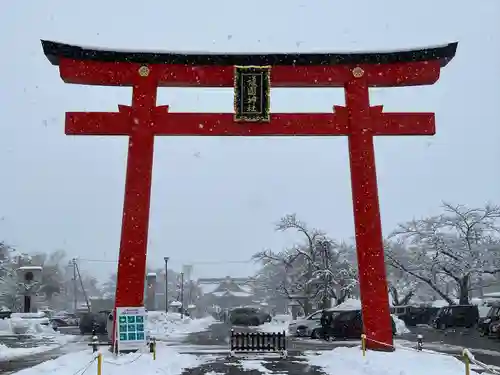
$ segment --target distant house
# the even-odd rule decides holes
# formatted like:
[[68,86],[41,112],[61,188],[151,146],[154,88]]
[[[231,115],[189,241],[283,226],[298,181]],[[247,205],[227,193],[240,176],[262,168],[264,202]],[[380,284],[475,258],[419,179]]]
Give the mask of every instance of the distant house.
[[254,301],[255,295],[252,288],[249,284],[249,279],[245,278],[235,278],[227,277],[225,278],[207,278],[198,280],[198,285],[203,293],[202,299],[204,304],[208,306],[215,305],[223,308],[230,308],[240,306],[256,304],[256,301]]

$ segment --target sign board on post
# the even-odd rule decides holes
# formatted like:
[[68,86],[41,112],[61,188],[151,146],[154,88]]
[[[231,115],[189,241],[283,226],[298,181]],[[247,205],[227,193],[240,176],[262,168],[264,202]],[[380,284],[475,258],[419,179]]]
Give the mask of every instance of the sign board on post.
[[146,312],[144,307],[116,307],[117,324],[116,330],[117,334],[118,349],[120,352],[125,351],[135,351],[146,346],[146,336],[145,332]]

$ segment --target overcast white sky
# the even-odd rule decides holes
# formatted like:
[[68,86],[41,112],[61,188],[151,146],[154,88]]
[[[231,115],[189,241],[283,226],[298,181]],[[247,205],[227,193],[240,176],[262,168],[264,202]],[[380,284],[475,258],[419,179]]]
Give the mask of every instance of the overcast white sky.
[[[117,111],[117,104],[130,104],[132,90],[125,88],[86,87],[62,84],[56,67],[51,66],[42,53],[40,38],[76,44],[113,48],[173,50],[294,52],[404,49],[460,41],[456,58],[442,72],[442,79],[433,87],[373,90],[372,104],[384,104],[387,111],[435,111],[437,115],[437,136],[377,138],[376,151],[384,233],[388,233],[398,222],[437,212],[442,199],[478,206],[489,200],[498,201],[500,147],[500,0],[341,1],[333,0],[174,1],[84,0],[3,0],[0,15],[0,237],[27,253],[63,248],[72,256],[109,262],[82,262],[82,267],[101,277],[115,269],[120,235],[127,140],[123,137],[69,137],[64,135],[64,111]],[[172,257],[172,266],[179,269],[184,262],[243,260],[267,246],[277,250],[291,242],[294,238],[273,232],[273,223],[284,214],[293,212],[336,238],[348,239],[354,235],[346,138],[271,139],[229,138],[164,138],[156,138],[148,262],[161,268],[164,256]],[[232,112],[232,91],[224,89],[160,89],[159,104],[169,104],[172,111]],[[308,89],[292,90],[273,90],[272,111],[329,112],[334,104],[344,104],[343,90]],[[249,264],[194,265],[196,276],[248,275],[255,269]]]

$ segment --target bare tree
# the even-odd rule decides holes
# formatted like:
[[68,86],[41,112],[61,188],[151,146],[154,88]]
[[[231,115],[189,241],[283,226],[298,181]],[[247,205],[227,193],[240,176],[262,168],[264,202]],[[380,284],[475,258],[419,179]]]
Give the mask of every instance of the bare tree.
[[[460,304],[469,304],[469,293],[481,283],[485,275],[492,275],[500,273],[500,242],[498,221],[500,217],[500,207],[488,204],[481,208],[471,208],[461,205],[455,205],[443,203],[444,214],[432,217],[413,221],[401,225],[391,234],[392,243],[387,247],[386,256],[389,265],[402,271],[425,283],[441,297],[451,304],[454,303],[454,292]],[[452,285],[451,290],[442,286]]]

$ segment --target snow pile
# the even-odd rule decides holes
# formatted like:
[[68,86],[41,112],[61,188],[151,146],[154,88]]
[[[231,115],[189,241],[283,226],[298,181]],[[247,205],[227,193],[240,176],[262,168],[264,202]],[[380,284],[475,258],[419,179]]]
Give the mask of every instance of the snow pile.
[[[157,347],[157,356],[155,361],[149,352],[133,353],[116,357],[111,353],[106,350],[102,350],[103,358],[103,362],[102,369],[104,375],[148,374],[176,375],[180,374],[186,369],[198,366],[204,363],[208,358],[203,360],[194,355],[180,354],[172,348],[158,342]],[[78,374],[83,373],[87,369],[88,373],[95,374],[97,370],[97,364],[94,355],[88,350],[77,352],[64,355],[56,359],[47,361],[36,366],[16,372],[16,375],[37,375],[44,374],[59,375]]]
[[[363,357],[359,347],[352,348],[340,347],[331,351],[323,353],[319,355],[307,354],[307,359],[311,365],[321,367],[326,374],[336,375],[340,374],[359,375],[453,375],[465,373],[465,365],[454,357],[433,352],[406,350],[398,348],[393,353],[370,351],[366,351],[366,357]],[[470,375],[478,375],[473,370]]]
[[396,330],[396,334],[399,335],[410,333],[410,331],[407,327],[404,321],[400,319],[395,315],[391,314],[393,320],[395,324]]
[[180,338],[194,332],[201,332],[207,330],[209,326],[213,324],[216,320],[212,317],[207,317],[200,319],[194,319],[185,316],[181,318],[181,314],[177,313],[167,313],[159,311],[149,311],[147,319],[147,329],[150,336],[154,337],[158,340],[163,340],[171,338]]
[[[23,313],[13,313],[11,319],[0,319],[0,336],[22,335],[41,336],[43,337],[48,336],[63,336],[58,332],[54,331],[49,324],[49,320],[44,316],[34,313],[27,314]],[[69,335],[65,335],[66,338],[74,339],[75,336]]]
[[292,316],[290,315],[276,315],[272,320],[271,322],[260,325],[257,329],[258,331],[263,332],[270,332],[268,333],[276,332],[276,333],[285,331],[286,333],[288,330],[289,325],[292,321]]
[[52,328],[48,327],[49,323],[49,319],[42,313],[12,313],[11,318],[9,319],[4,319],[0,326],[0,330],[5,334],[33,334],[42,333],[46,331],[47,329],[53,332]]

